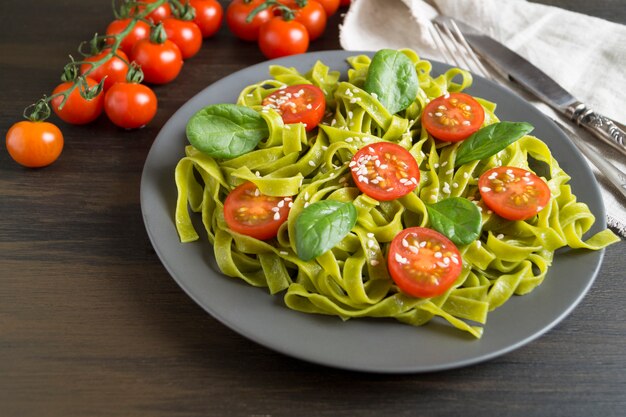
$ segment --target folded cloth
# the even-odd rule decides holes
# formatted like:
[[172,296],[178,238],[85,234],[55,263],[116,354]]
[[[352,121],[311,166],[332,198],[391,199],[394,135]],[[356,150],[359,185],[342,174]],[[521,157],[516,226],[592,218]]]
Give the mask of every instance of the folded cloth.
[[[340,44],[345,50],[377,50],[383,48],[410,48],[430,59],[445,61],[429,33],[426,23],[440,13],[476,27],[514,50],[540,68],[580,100],[601,113],[622,123],[626,122],[626,26],[554,7],[517,0],[354,0],[341,25]],[[608,224],[626,238],[626,200],[591,163],[590,165],[599,181],[607,213]],[[581,136],[614,165],[626,173],[626,158],[581,131]]]

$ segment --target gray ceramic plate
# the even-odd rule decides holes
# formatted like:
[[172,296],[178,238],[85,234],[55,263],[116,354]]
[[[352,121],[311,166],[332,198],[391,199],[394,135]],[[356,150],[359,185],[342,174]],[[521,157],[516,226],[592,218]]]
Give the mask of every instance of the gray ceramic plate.
[[[475,340],[442,323],[432,322],[425,326],[416,328],[390,320],[372,319],[354,319],[346,322],[334,317],[299,313],[284,307],[281,296],[271,296],[263,289],[250,287],[240,280],[229,278],[216,271],[211,247],[205,238],[193,243],[180,244],[173,220],[176,197],[174,167],[184,153],[186,122],[195,112],[207,105],[217,103],[234,103],[243,86],[269,78],[268,63],[261,63],[233,74],[209,86],[183,105],[164,126],[153,144],[144,167],[141,184],[141,204],[145,225],[154,248],[169,273],[191,298],[219,321],[251,340],[284,354],[319,364],[353,370],[392,373],[424,372],[465,366],[487,360],[511,351],[535,339],[561,321],[579,302],[593,283],[603,256],[603,251],[559,251],[544,283],[529,295],[513,298],[502,307],[489,315],[483,338]],[[469,92],[498,103],[497,113],[501,120],[528,121],[535,126],[534,134],[546,141],[564,169],[573,176],[571,183],[580,201],[587,203],[598,220],[592,231],[598,231],[605,227],[605,213],[597,183],[580,154],[555,125],[528,103],[491,82],[478,78]],[[345,58],[358,53],[345,51],[326,51],[283,58],[272,62],[306,71],[319,59],[331,67],[344,73],[347,69]],[[445,70],[447,66],[433,62],[433,73],[438,74]]]

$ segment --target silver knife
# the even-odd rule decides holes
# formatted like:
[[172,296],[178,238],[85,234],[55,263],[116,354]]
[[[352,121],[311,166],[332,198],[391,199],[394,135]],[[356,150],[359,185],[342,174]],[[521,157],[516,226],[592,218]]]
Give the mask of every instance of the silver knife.
[[521,56],[504,45],[468,25],[444,16],[435,18],[443,23],[454,21],[473,48],[488,62],[505,77],[519,84],[542,101],[563,114],[569,119],[588,130],[592,134],[626,155],[626,134],[624,126],[594,111],[585,104],[578,100],[541,70]]

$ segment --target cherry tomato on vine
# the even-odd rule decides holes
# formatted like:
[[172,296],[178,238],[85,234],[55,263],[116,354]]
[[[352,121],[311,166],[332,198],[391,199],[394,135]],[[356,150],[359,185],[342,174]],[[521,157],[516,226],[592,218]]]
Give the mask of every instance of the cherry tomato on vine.
[[47,166],[57,160],[63,149],[64,141],[62,133],[57,126],[49,122],[41,121],[20,121],[11,126],[6,135],[6,147],[11,157],[18,163],[26,167],[35,168]]
[[419,183],[420,173],[417,162],[411,153],[399,145],[389,142],[378,142],[363,147],[354,155],[349,165],[353,179],[360,191],[369,196],[380,201],[388,201],[399,198],[413,191]]
[[[183,65],[183,61],[181,52],[177,45],[163,36],[158,35],[156,36],[151,35],[151,39],[144,39],[139,41],[134,47],[131,54],[131,59],[137,63],[141,68],[144,74],[144,80],[149,83],[156,84],[162,84],[169,83],[177,77],[181,70]],[[156,30],[161,32],[165,33],[162,28]]]
[[462,271],[462,258],[456,246],[447,238],[435,230],[421,227],[411,227],[401,231],[391,242],[388,255],[388,267],[391,277],[400,289],[411,296],[425,298],[441,295],[451,287]]
[[521,168],[505,166],[501,166],[489,170],[482,174],[478,183],[480,194],[486,206],[503,218],[510,220],[525,220],[532,217],[539,212],[548,204],[551,194],[549,187],[542,179],[533,173]]
[[267,240],[276,236],[281,225],[287,220],[290,209],[289,204],[291,201],[291,197],[279,197],[267,196],[260,193],[256,185],[251,182],[247,182],[233,189],[228,195],[224,203],[224,218],[229,228],[233,231],[253,237],[260,240]]
[[[323,7],[325,11],[327,16],[330,16],[334,14],[338,9],[340,5],[340,0],[314,0],[320,3]],[[310,3],[311,0],[309,0]]]
[[433,100],[425,106],[422,116],[422,123],[424,128],[434,137],[442,141],[455,142],[462,141],[478,130],[482,126],[484,119],[484,110],[480,104],[470,95],[463,93],[448,93]]
[[148,87],[142,84],[131,82],[121,82],[113,85],[107,92],[105,96],[104,106],[105,112],[110,120],[117,126],[128,129],[140,128],[149,123],[154,117],[157,111],[157,98],[153,91]]
[[[150,25],[142,21],[137,21],[129,33],[121,40],[120,49],[128,56],[130,56],[133,46],[140,40],[149,38],[150,34]],[[106,35],[115,35],[124,31],[133,20],[129,18],[124,19],[118,19],[111,22],[106,29]],[[113,41],[109,41],[110,45]]]
[[223,17],[223,9],[220,3],[216,0],[191,0],[190,2],[191,6],[195,9],[196,15],[193,21],[197,24],[201,31],[204,38],[212,37],[219,29],[221,25]]
[[[155,24],[159,23],[165,19],[171,16],[171,8],[168,2],[164,2],[145,17],[146,19],[151,21]],[[158,0],[140,0],[141,3],[145,3],[146,5],[138,6],[137,9],[139,13],[146,9],[147,3],[148,4],[154,3]],[[131,11],[131,18],[133,14]]]
[[286,21],[281,16],[277,16],[260,26],[258,44],[263,54],[269,59],[298,54],[306,52],[309,45],[309,35],[305,26],[299,22],[294,20]]
[[233,0],[226,9],[226,21],[229,28],[234,35],[243,40],[248,41],[256,41],[259,37],[260,27],[266,22],[270,20],[274,17],[273,12],[273,8],[269,8],[262,11],[255,15],[251,22],[245,22],[251,11],[263,3],[265,0],[253,0],[247,3],[243,0]]
[[268,96],[263,100],[262,105],[273,109],[280,113],[285,124],[300,123],[305,123],[307,132],[313,129],[320,123],[323,118],[326,106],[324,94],[320,88],[310,84],[303,84],[299,85],[288,86],[277,90]]
[[163,20],[162,23],[168,38],[170,41],[177,45],[180,50],[183,59],[187,59],[192,57],[198,53],[202,45],[202,33],[197,25],[193,21],[177,19],[177,18],[170,17]]
[[[86,63],[81,65],[80,70],[81,74],[85,74],[89,70],[89,77],[98,82],[105,78],[103,89],[106,91],[116,82],[124,82],[128,73],[128,56],[121,50],[117,50],[116,52],[118,56],[114,56],[98,66],[92,69],[92,65]],[[94,63],[102,59],[108,54],[110,53],[110,49],[106,49],[99,53],[87,58],[83,61]]]
[[[82,97],[79,90],[81,88],[77,86],[69,95],[62,107],[63,96],[54,97],[50,102],[52,110],[64,121],[71,124],[80,125],[90,123],[100,116],[103,110],[104,93],[100,92],[94,97],[89,99]],[[53,95],[64,92],[74,85],[74,81],[60,83],[53,91]],[[87,76],[85,80],[89,88],[95,86],[99,83]]]
[[281,2],[293,10],[295,14],[295,20],[303,24],[306,28],[309,34],[309,39],[314,40],[321,36],[326,28],[327,18],[327,12],[320,2],[317,0],[309,0],[305,7],[298,7],[298,6],[295,0],[285,0]]

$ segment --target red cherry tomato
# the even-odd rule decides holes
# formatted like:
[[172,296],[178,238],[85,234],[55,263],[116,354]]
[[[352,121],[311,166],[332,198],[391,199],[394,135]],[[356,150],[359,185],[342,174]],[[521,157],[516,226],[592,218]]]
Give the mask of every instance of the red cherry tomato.
[[[117,50],[117,56],[112,57],[102,64],[92,69],[92,65],[86,63],[81,65],[80,71],[83,75],[89,70],[89,77],[98,82],[105,78],[103,89],[106,91],[116,82],[124,82],[128,73],[128,56],[121,50]],[[102,59],[108,54],[110,53],[110,49],[105,49],[100,53],[85,59],[86,62],[96,62]]]
[[320,123],[324,115],[326,105],[324,95],[321,89],[311,84],[302,84],[300,85],[289,86],[277,90],[265,98],[262,104],[277,111],[281,114],[283,120],[285,124],[300,123],[305,123],[307,132],[313,129]]
[[462,141],[478,130],[482,126],[484,119],[484,110],[480,104],[474,98],[467,94],[463,93],[448,93],[435,99],[428,103],[424,109],[422,116],[422,123],[425,129],[434,137],[442,141],[455,142]]
[[18,163],[26,167],[35,168],[47,166],[57,160],[63,149],[64,141],[62,133],[57,126],[51,123],[42,121],[20,121],[11,126],[6,135],[6,147],[11,157]]
[[249,3],[244,2],[244,0],[233,0],[226,9],[226,21],[229,28],[234,35],[243,40],[248,41],[256,41],[259,37],[260,27],[266,22],[273,18],[273,9],[269,8],[260,12],[248,23],[246,20],[251,11],[264,2],[264,0],[253,0]]
[[[120,46],[121,50],[128,56],[130,56],[133,47],[139,40],[148,38],[150,34],[150,25],[142,21],[137,21],[129,33],[122,39]],[[132,20],[133,19],[127,18],[125,19],[118,19],[110,23],[106,30],[106,35],[115,35],[124,31]],[[113,41],[108,41],[110,45]]]
[[334,14],[338,9],[340,5],[340,0],[314,0],[316,1],[322,5],[325,11],[327,16],[330,16]]
[[298,54],[306,52],[309,45],[309,36],[306,27],[296,20],[286,21],[281,17],[275,17],[262,25],[259,32],[258,44],[263,54],[269,59]]
[[413,191],[419,183],[420,173],[417,162],[411,153],[399,145],[388,142],[378,142],[362,147],[354,156],[349,164],[354,181],[360,191],[379,201],[387,201],[399,198]]
[[391,242],[388,255],[388,267],[391,277],[399,288],[405,293],[415,297],[426,298],[441,295],[452,286],[462,270],[462,258],[455,244],[441,234],[434,230],[421,227],[411,227],[400,232]]
[[131,59],[137,63],[141,68],[144,74],[144,79],[147,83],[158,84],[165,84],[170,82],[176,78],[182,69],[183,63],[182,55],[177,45],[170,40],[166,40],[162,43],[154,43],[147,39],[142,39],[134,47],[131,54]]
[[122,82],[114,84],[106,93],[104,105],[105,112],[110,120],[117,126],[128,129],[140,128],[149,123],[155,116],[157,109],[157,98],[153,91],[148,87],[142,84]]
[[320,37],[323,33],[326,27],[327,19],[327,12],[319,1],[320,0],[309,0],[305,7],[298,7],[298,6],[295,0],[284,0],[283,3],[294,11],[295,15],[295,20],[303,24],[306,28],[309,34],[309,38],[311,41]]
[[244,234],[260,240],[267,240],[276,236],[280,226],[287,220],[290,208],[288,204],[292,201],[290,197],[275,197],[262,195],[255,184],[251,182],[246,182],[233,190],[229,193],[224,203],[224,217],[227,224],[230,229],[238,233]]
[[[152,21],[155,25],[161,22],[165,19],[171,16],[171,8],[168,2],[164,2],[145,17],[146,19]],[[154,3],[158,0],[140,0],[140,2],[146,4]],[[146,9],[146,5],[142,5],[137,7],[137,11],[141,12]],[[131,12],[131,16],[135,13]]]
[[524,169],[515,167],[501,166],[489,170],[482,174],[478,183],[480,195],[487,207],[503,218],[510,220],[525,220],[532,217],[542,210],[549,203],[551,194],[548,185],[540,178],[531,172]]
[[[61,108],[61,104],[63,100],[63,96],[58,96],[52,99],[50,104],[53,111],[65,122],[72,124],[80,125],[90,123],[100,116],[103,110],[103,103],[104,95],[102,92],[90,99],[86,99],[81,96],[78,85],[71,93]],[[54,89],[52,94],[62,93],[70,88],[75,83],[71,82],[65,82],[60,84]],[[88,86],[92,87],[99,84],[91,78],[85,77]]]
[[221,25],[223,17],[223,9],[220,3],[215,0],[191,0],[190,3],[195,10],[196,14],[194,21],[200,29],[204,38],[212,37],[219,29]]
[[170,17],[163,20],[162,23],[169,40],[176,44],[179,48],[183,59],[187,59],[192,57],[198,53],[202,45],[202,34],[198,26],[192,21],[182,20]]

